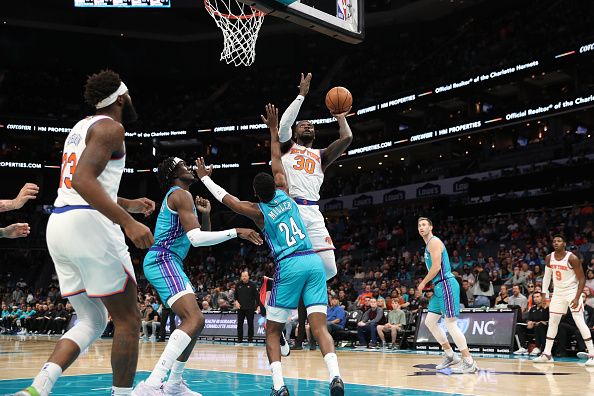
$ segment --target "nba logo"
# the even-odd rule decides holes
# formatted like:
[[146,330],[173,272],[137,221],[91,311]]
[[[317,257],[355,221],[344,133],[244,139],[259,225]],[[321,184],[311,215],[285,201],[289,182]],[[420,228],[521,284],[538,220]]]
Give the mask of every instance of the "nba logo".
[[347,18],[347,3],[346,5],[347,0],[337,0],[337,10],[336,17],[342,20],[346,20]]

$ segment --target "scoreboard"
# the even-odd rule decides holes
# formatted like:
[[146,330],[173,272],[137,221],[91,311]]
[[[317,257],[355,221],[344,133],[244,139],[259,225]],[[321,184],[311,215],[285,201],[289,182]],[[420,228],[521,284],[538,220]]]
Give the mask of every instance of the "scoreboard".
[[74,0],[75,7],[111,7],[134,8],[144,7],[157,8],[169,8],[171,5],[171,0]]

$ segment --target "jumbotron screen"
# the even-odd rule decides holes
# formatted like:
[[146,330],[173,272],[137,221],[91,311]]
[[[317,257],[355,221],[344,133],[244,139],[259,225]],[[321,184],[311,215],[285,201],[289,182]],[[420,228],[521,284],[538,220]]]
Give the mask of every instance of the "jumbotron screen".
[[128,8],[143,7],[151,7],[169,8],[171,5],[171,0],[74,0],[75,7],[124,7]]

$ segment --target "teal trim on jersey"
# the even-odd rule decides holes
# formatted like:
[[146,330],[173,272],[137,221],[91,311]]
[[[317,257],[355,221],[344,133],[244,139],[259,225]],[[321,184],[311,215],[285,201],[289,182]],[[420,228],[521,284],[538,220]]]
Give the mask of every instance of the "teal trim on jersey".
[[425,262],[428,270],[430,270],[432,263],[432,259],[427,247],[429,242],[434,238],[438,240],[442,243],[443,247],[441,255],[441,267],[440,271],[432,281],[434,284],[443,280],[451,278],[455,278],[452,272],[451,266],[448,253],[444,243],[435,236],[433,236],[427,243],[424,254],[425,256]]
[[277,262],[290,255],[297,252],[311,250],[312,245],[300,215],[297,204],[282,190],[276,190],[274,198],[270,201],[266,203],[261,202],[258,204],[264,218],[264,225],[263,232],[266,240]]
[[[167,204],[167,200],[171,193],[182,188],[178,186],[174,186],[168,191],[163,200],[158,216],[154,234],[155,244],[152,246],[166,249],[176,255],[182,260],[186,257],[191,245],[181,224],[178,214],[170,210]],[[194,206],[194,214],[198,215]]]

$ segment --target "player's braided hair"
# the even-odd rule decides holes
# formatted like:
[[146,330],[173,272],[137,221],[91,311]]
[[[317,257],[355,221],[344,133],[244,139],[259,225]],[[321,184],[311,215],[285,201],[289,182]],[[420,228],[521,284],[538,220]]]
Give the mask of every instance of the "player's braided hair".
[[164,160],[158,165],[157,176],[158,181],[159,185],[163,191],[167,191],[169,189],[174,178],[172,176],[177,164],[174,157],[169,157]]
[[85,87],[84,98],[86,103],[94,107],[102,100],[115,92],[119,87],[121,83],[120,75],[110,70],[103,70],[98,73],[92,75],[88,77]]

